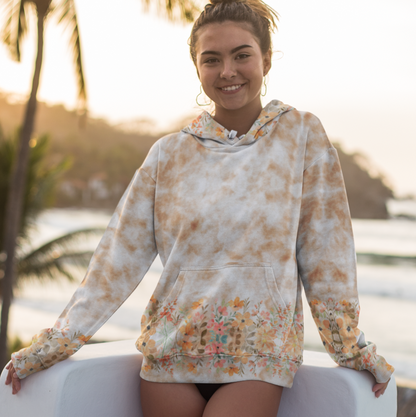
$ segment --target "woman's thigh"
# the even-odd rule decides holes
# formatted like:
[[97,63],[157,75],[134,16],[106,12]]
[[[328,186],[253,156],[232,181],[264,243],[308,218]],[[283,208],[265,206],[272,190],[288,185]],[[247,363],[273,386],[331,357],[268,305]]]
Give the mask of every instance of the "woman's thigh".
[[141,379],[140,384],[140,390],[141,404],[144,417],[202,417],[206,403],[195,384],[177,383],[161,383],[151,382]]
[[217,390],[208,402],[203,413],[203,417],[276,417],[277,415],[283,388],[272,384],[260,381],[245,381],[225,384]]

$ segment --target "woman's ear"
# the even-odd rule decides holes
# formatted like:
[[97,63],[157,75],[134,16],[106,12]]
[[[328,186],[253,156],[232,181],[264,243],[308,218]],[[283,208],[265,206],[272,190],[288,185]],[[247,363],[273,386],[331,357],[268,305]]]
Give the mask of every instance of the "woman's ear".
[[269,50],[263,57],[263,76],[266,76],[268,73],[271,67],[271,51]]

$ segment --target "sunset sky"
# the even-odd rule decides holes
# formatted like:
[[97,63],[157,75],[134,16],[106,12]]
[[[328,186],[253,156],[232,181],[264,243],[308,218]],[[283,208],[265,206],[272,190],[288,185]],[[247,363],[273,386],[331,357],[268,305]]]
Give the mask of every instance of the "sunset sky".
[[[409,193],[416,194],[416,74],[416,2],[412,0],[288,0],[282,1],[272,0],[268,2],[280,15],[279,31],[274,37],[275,53],[264,104],[273,99],[278,99],[299,109],[312,112],[320,118],[331,140],[340,142],[347,151],[358,151],[367,155],[378,170],[384,174],[399,196]],[[189,54],[187,42],[191,25],[172,24],[152,13],[143,13],[140,0],[76,0],[81,36],[91,115],[104,118],[113,123],[149,117],[155,121],[155,130],[167,129],[186,116],[200,111],[195,101],[200,85]],[[70,109],[75,105],[76,87],[70,55],[67,48],[67,35],[51,21],[47,27],[43,73],[38,98],[51,104],[62,103]],[[23,62],[18,64],[11,61],[4,47],[0,46],[0,91],[26,95],[29,90],[34,59],[35,27],[32,23],[29,36],[23,47]],[[4,16],[1,10],[1,26]]]

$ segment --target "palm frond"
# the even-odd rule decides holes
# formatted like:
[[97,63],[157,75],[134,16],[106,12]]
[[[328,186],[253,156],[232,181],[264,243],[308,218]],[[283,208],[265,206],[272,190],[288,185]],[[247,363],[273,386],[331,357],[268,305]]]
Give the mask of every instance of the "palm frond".
[[61,0],[54,10],[54,12],[58,13],[58,23],[63,23],[66,25],[66,29],[70,31],[70,47],[73,57],[76,74],[78,90],[79,107],[85,111],[86,107],[87,96],[85,80],[83,66],[81,46],[79,29],[75,5],[74,0]]
[[19,260],[17,267],[18,275],[18,284],[31,278],[35,278],[38,280],[53,280],[62,276],[66,277],[69,281],[73,281],[75,279],[72,272],[71,267],[87,267],[93,254],[93,251],[85,251],[81,252],[65,253],[58,256],[51,254],[47,257],[43,259],[29,257],[23,260]]
[[194,0],[156,0],[158,1],[150,0],[142,0],[143,6],[147,12],[154,4],[158,14],[167,18],[172,21],[193,22],[200,11],[200,8],[198,2]]
[[72,253],[72,247],[82,239],[85,239],[92,236],[101,236],[105,230],[105,228],[89,228],[74,231],[66,234],[44,244],[29,253],[19,256],[22,262],[31,262],[35,259],[44,259],[51,256],[57,259],[66,255],[66,252]]
[[15,61],[20,62],[21,58],[21,44],[27,32],[27,25],[25,9],[27,1],[25,0],[16,1],[12,0],[8,0],[4,7],[4,14],[6,18],[5,24],[1,35],[3,43],[5,44],[12,57]]
[[75,246],[81,240],[93,236],[101,236],[105,229],[103,228],[90,228],[74,231],[50,241],[30,252],[19,256],[17,266],[18,283],[34,277],[41,280],[50,279],[54,279],[63,276],[72,281],[74,277],[72,272],[73,268],[87,267],[93,254],[90,250],[81,251]]

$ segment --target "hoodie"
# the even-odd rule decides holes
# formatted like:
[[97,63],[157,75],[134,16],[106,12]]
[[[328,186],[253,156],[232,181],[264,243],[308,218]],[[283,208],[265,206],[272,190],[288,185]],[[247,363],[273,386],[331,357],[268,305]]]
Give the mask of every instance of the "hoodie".
[[356,280],[356,259],[350,216],[343,179],[336,150],[330,143],[318,118],[277,101],[273,101],[264,108],[248,133],[239,137],[219,124],[205,111],[181,132],[166,136],[156,142],[125,192],[91,261],[85,277],[53,328],[44,330],[34,338],[31,346],[13,354],[12,360],[19,378],[51,366],[76,352],[116,310],[137,286],[158,254],[165,268],[141,320],[142,332],[135,345],[143,355],[141,378],[157,382],[226,383],[247,380],[259,380],[286,387],[292,387],[294,375],[302,362],[303,342],[303,319],[301,289],[303,285],[316,324],[326,350],[339,365],[359,370],[369,370],[378,382],[386,382],[394,369],[377,352],[374,344],[365,342],[363,333],[358,329],[359,305]]

